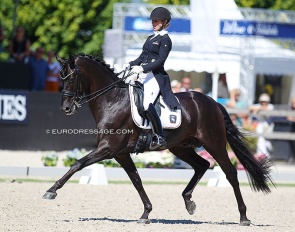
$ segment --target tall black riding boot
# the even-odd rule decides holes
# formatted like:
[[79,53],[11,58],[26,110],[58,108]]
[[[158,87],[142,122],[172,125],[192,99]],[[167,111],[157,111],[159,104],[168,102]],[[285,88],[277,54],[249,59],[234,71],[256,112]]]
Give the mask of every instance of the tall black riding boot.
[[153,150],[160,147],[165,146],[166,146],[166,142],[164,136],[162,125],[158,115],[155,108],[153,104],[149,104],[149,107],[146,113],[147,118],[149,119],[152,125],[152,132],[153,130],[152,140],[150,146],[150,150]]

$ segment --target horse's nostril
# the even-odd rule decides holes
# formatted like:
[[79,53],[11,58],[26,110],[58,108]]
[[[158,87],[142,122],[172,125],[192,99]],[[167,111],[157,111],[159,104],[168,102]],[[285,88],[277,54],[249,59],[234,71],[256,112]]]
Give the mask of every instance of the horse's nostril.
[[62,107],[61,110],[65,112],[69,112],[70,111],[70,107]]

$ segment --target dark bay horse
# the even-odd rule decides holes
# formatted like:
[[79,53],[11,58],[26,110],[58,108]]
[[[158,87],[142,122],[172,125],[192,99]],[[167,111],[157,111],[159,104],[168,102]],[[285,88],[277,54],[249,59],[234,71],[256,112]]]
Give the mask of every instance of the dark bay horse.
[[[57,195],[56,191],[66,183],[74,173],[90,165],[105,159],[115,159],[125,170],[139,194],[144,206],[144,211],[138,222],[149,223],[148,216],[152,209],[152,205],[144,189],[139,174],[129,154],[133,152],[139,136],[142,130],[135,125],[131,116],[130,103],[127,85],[115,75],[111,69],[100,59],[88,55],[80,54],[75,57],[71,56],[67,59],[57,58],[63,66],[60,73],[63,83],[61,110],[68,115],[75,113],[79,105],[86,99],[96,124],[97,129],[124,129],[134,131],[129,134],[97,134],[97,148],[71,166],[69,171],[44,194],[43,199],[54,199]],[[196,92],[176,93],[182,107],[182,125],[176,129],[165,129],[164,132],[167,143],[166,149],[170,150],[174,155],[191,165],[195,172],[192,178],[182,193],[187,211],[191,214],[195,213],[196,205],[191,199],[193,190],[203,175],[209,167],[209,163],[195,152],[195,147],[203,146],[219,164],[233,188],[240,214],[240,225],[250,225],[250,221],[246,215],[246,206],[242,197],[237,176],[237,171],[230,161],[226,148],[228,142],[235,154],[246,169],[251,186],[255,191],[270,192],[268,183],[272,183],[270,172],[270,162],[266,159],[258,161],[253,157],[253,153],[245,141],[243,135],[233,124],[225,108],[206,95]]]

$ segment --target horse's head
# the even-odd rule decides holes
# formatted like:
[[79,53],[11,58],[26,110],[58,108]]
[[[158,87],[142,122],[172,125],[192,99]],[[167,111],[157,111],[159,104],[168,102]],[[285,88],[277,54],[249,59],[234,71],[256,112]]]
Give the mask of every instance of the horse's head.
[[70,115],[75,113],[75,112],[79,106],[80,101],[87,90],[87,87],[76,62],[75,57],[74,57],[70,55],[68,59],[65,60],[57,56],[57,60],[61,63],[62,67],[60,71],[60,77],[63,83],[61,109],[66,115]]

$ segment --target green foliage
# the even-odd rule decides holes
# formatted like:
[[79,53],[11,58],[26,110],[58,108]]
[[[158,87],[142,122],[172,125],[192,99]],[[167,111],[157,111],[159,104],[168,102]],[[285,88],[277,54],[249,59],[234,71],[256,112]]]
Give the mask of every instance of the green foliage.
[[[25,27],[28,36],[32,43],[32,49],[42,46],[47,50],[53,50],[58,52],[62,56],[66,56],[77,53],[82,52],[100,56],[102,55],[102,47],[104,35],[104,31],[112,26],[113,5],[116,0],[79,0],[75,1],[69,0],[44,0],[40,1],[30,0],[20,0],[17,9],[17,25],[21,25]],[[6,38],[4,46],[7,46],[9,37],[11,37],[13,28],[13,21],[14,1],[10,0],[1,0],[0,22],[5,29]]]
[[286,10],[295,10],[295,0],[235,0],[235,1],[239,7],[261,8],[269,9]]
[[87,155],[88,152],[83,148],[80,150],[76,148],[72,150],[67,152],[67,155],[65,159],[63,159],[64,166],[72,166],[76,161],[80,159],[86,155]]
[[[131,2],[127,0],[46,0],[40,1],[32,0],[18,0],[17,15],[16,25],[20,25],[24,26],[27,32],[27,36],[31,41],[33,50],[42,45],[47,51],[52,50],[56,51],[61,57],[66,57],[70,54],[75,54],[81,52],[98,56],[102,56],[102,46],[104,38],[104,31],[112,26],[113,8],[114,2]],[[6,38],[3,43],[3,47],[7,49],[0,54],[0,59],[8,59],[8,40],[12,37],[15,2],[15,0],[1,0],[0,15],[0,26],[3,26]],[[235,0],[239,7],[269,8],[274,9],[295,10],[295,0]],[[190,5],[190,0],[146,0],[145,3],[156,4]]]
[[147,3],[159,5],[162,4],[166,4],[181,5],[188,5],[190,4],[190,0],[150,0],[146,1]]
[[[139,161],[135,161],[134,163],[137,169],[138,168],[171,168],[173,167],[173,163],[171,162],[172,163],[163,164],[159,162],[148,162],[147,164],[144,162]],[[104,160],[97,163],[102,164],[106,167],[121,167],[121,165],[114,160],[112,159],[108,160]]]
[[48,153],[42,156],[41,160],[43,161],[44,166],[56,166],[58,161],[58,157],[57,153],[53,151],[53,152]]

